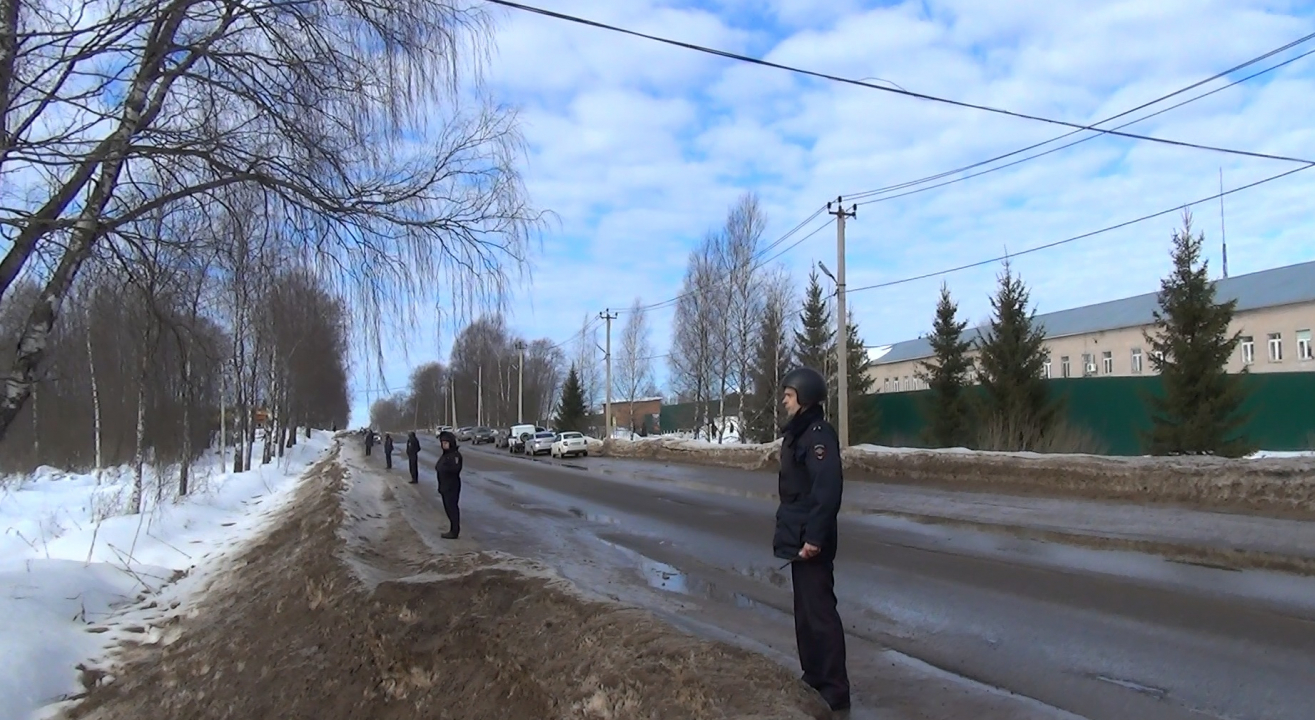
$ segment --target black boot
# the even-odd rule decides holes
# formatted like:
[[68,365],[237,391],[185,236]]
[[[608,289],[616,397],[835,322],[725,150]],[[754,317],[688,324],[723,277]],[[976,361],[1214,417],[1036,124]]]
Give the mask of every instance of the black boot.
[[442,534],[440,538],[447,539],[458,539],[458,533],[453,532],[449,531]]

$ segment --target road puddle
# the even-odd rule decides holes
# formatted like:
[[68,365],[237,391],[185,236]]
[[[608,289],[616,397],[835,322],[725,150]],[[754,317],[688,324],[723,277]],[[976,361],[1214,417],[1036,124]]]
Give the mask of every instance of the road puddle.
[[744,594],[724,589],[711,582],[685,572],[672,565],[659,561],[623,545],[599,538],[599,541],[621,552],[634,560],[638,568],[650,587],[686,596],[700,598],[733,605],[738,608],[755,610],[777,616],[781,611]]
[[568,508],[569,513],[575,517],[602,524],[616,525],[620,522],[615,518],[604,514],[589,512],[574,506]]

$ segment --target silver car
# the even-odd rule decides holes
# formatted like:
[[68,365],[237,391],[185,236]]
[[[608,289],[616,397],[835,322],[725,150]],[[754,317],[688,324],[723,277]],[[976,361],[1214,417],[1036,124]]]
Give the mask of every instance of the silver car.
[[541,453],[551,453],[553,445],[557,437],[555,433],[547,431],[541,431],[536,433],[530,441],[528,449],[531,455],[538,455]]

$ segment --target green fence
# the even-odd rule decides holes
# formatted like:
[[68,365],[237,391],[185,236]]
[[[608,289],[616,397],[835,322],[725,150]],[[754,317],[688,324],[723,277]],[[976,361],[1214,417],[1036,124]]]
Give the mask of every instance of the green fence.
[[[1066,399],[1067,418],[1071,425],[1089,430],[1102,440],[1111,455],[1143,455],[1139,433],[1151,425],[1149,410],[1143,400],[1143,393],[1158,394],[1161,390],[1160,378],[1156,376],[1054,379],[1049,382],[1053,392]],[[1242,379],[1250,394],[1243,411],[1251,415],[1244,431],[1255,446],[1268,450],[1315,450],[1315,372],[1247,374]],[[850,438],[854,443],[873,442],[884,445],[912,447],[920,446],[929,391],[868,395],[864,400],[875,404],[880,415],[879,428],[876,438]],[[662,432],[692,428],[695,415],[693,402],[663,406],[660,420]]]

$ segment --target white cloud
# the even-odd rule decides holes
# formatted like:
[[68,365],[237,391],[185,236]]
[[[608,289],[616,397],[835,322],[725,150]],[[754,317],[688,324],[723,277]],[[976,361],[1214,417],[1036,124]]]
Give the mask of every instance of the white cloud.
[[[535,203],[561,215],[535,262],[534,284],[518,292],[512,326],[527,336],[565,340],[578,330],[583,315],[627,306],[636,294],[653,303],[678,294],[685,256],[742,190],[757,190],[771,216],[768,243],[834,197],[916,179],[1061,135],[1068,129],[802,77],[513,10],[500,23],[490,88],[522,107],[530,153],[526,176]],[[651,0],[620,3],[536,0],[543,7],[847,77],[876,78],[916,91],[1076,122],[1093,122],[1189,84],[1305,34],[1314,14],[1310,8],[1273,0],[1045,1],[990,3],[962,0],[892,3],[717,0],[697,9]],[[922,274],[1051,242],[1216,193],[1220,167],[1230,187],[1286,170],[1290,164],[1104,137],[1002,171],[911,196],[861,206],[848,234],[849,285],[855,287]],[[1140,134],[1314,159],[1315,57],[1128,128]],[[1174,215],[1015,259],[1042,312],[1154,290],[1168,263],[1168,238],[1178,219]],[[1309,210],[1314,170],[1233,196],[1226,201],[1230,272],[1237,274],[1315,257],[1315,222]],[[998,266],[854,294],[850,300],[868,344],[881,345],[917,336],[929,327],[940,282],[947,281],[970,320],[985,318]],[[834,229],[825,229],[783,257],[801,282],[813,260],[834,264]],[[1218,273],[1218,204],[1195,210]],[[654,343],[665,353],[671,311],[654,316]]]

